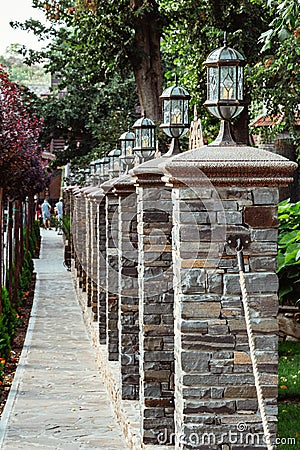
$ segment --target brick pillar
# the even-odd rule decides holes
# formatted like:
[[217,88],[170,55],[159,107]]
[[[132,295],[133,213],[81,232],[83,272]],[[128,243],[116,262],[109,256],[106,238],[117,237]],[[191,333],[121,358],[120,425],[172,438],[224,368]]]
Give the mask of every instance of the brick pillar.
[[159,158],[142,164],[136,168],[132,172],[136,178],[138,206],[139,284],[140,357],[140,394],[142,438],[144,443],[159,444],[158,436],[163,429],[168,430],[168,434],[172,434],[174,430],[174,324],[173,309],[174,305],[171,232],[172,228],[172,208],[171,191],[165,187],[161,180],[162,172],[158,167],[167,158]]
[[256,347],[256,351],[270,429],[274,437],[276,432],[277,404],[277,341],[278,329],[276,316],[278,305],[277,296],[278,282],[276,274],[277,234],[277,214],[278,190],[274,187],[289,182],[288,175],[294,168],[293,164],[283,158],[265,151],[246,147],[219,148],[206,146],[174,157],[165,165],[165,172],[168,183],[173,185],[174,220],[173,229],[174,246],[175,332],[176,387],[175,406],[176,440],[175,449],[210,449],[239,450],[247,448],[264,448],[262,424],[258,406],[242,304],[236,255],[236,238],[240,237],[244,245],[246,280]]
[[117,180],[114,184],[114,192],[119,196],[119,235],[118,239],[119,261],[119,339],[121,371],[121,380],[122,398],[125,399],[135,400],[139,398],[139,342],[139,312],[138,305],[139,301],[138,292],[138,274],[137,267],[138,263],[137,242],[137,213],[136,190],[133,184],[133,180],[131,176],[125,175]]
[[92,278],[91,274],[92,268],[92,258],[91,260],[92,252],[92,245],[93,233],[92,226],[93,222],[92,217],[92,205],[90,195],[98,189],[92,186],[87,187],[82,189],[83,195],[83,200],[84,204],[83,209],[85,228],[84,245],[84,259],[83,257],[84,264],[85,278],[87,301],[87,306],[90,307],[92,306]]
[[91,204],[90,197],[89,197],[91,189],[88,189],[85,195],[85,208],[86,226],[85,249],[85,253],[86,275],[86,286],[87,306],[90,307],[92,306],[91,297],[92,299],[92,290],[91,267],[91,263],[92,241],[92,223]]
[[99,235],[100,231],[99,218],[99,205],[103,198],[104,194],[102,189],[97,189],[89,194],[91,202],[90,214],[91,228],[91,284],[92,288],[91,297],[91,304],[93,315],[94,321],[98,321],[99,317],[99,300],[100,296],[99,289],[101,290],[103,286],[99,286],[99,281],[98,277],[99,271],[99,257],[103,255],[99,255]]
[[114,180],[109,180],[101,185],[101,188],[105,191],[106,199],[106,294],[107,316],[107,333],[108,355],[108,359],[112,361],[118,361],[119,357],[119,342],[118,319],[118,199],[114,194],[112,190]]
[[98,313],[99,319],[99,342],[102,344],[106,344],[107,340],[107,305],[106,298],[107,294],[106,277],[106,201],[104,192],[101,188],[99,191],[99,195],[97,199],[97,216],[98,240],[97,247],[98,251],[97,264],[97,274],[98,296],[98,301],[99,309]]
[[85,247],[86,227],[85,204],[85,200],[83,191],[81,188],[76,197],[76,207],[77,211],[76,220],[76,226],[77,230],[76,237],[76,247],[75,249],[77,257],[77,274],[79,281],[79,286],[85,293],[86,289],[86,283],[85,260]]

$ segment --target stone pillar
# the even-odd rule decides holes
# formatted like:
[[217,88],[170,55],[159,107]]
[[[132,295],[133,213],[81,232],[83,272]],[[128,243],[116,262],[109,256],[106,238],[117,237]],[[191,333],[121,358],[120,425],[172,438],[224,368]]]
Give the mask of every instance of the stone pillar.
[[92,296],[92,287],[91,270],[91,266],[92,260],[91,262],[92,242],[92,214],[91,210],[92,208],[91,202],[89,197],[91,189],[88,189],[85,195],[85,209],[86,225],[85,246],[85,250],[86,284],[86,288],[87,306],[90,307],[93,305],[91,300]]
[[99,269],[99,257],[103,256],[99,254],[99,235],[100,231],[99,220],[99,204],[102,200],[104,195],[103,190],[98,188],[89,194],[90,202],[90,216],[91,228],[90,226],[91,234],[91,299],[91,304],[93,316],[94,321],[98,321],[99,317],[99,303],[98,301],[100,296],[99,289],[101,290],[101,286],[98,285],[99,281],[98,277]]
[[86,289],[86,283],[85,260],[85,247],[86,227],[85,204],[84,194],[81,188],[76,197],[76,208],[77,212],[76,223],[76,237],[75,250],[77,257],[77,274],[79,281],[79,286],[85,293]]
[[95,192],[97,188],[93,186],[87,187],[82,189],[84,196],[84,207],[85,227],[84,246],[85,244],[84,253],[84,266],[86,283],[87,306],[92,308],[92,251],[93,229],[92,204],[90,195]]
[[106,294],[107,316],[107,333],[108,355],[108,359],[112,361],[118,361],[119,357],[119,343],[118,320],[118,246],[118,199],[112,191],[114,180],[109,180],[101,185],[101,188],[105,191],[106,197]]
[[114,192],[119,196],[119,228],[118,241],[119,263],[119,340],[121,371],[121,380],[122,398],[125,399],[135,400],[139,398],[139,313],[138,305],[139,301],[138,292],[138,275],[137,268],[138,262],[137,239],[137,213],[136,190],[133,184],[133,180],[131,176],[125,175],[117,180],[114,184]]
[[99,320],[99,342],[102,344],[106,344],[107,340],[107,304],[106,299],[107,295],[106,276],[106,201],[103,189],[99,189],[99,194],[97,198],[97,221],[98,235],[97,250],[98,254],[97,261],[97,275],[98,297],[98,304],[99,308],[98,312]]
[[161,180],[162,172],[157,166],[167,159],[161,158],[145,162],[131,171],[136,178],[138,207],[139,285],[140,356],[140,379],[141,430],[143,442],[147,444],[159,444],[159,434],[165,430],[172,435],[174,431],[174,322],[173,309],[174,305],[171,232],[172,228],[172,208],[171,191],[165,187]]
[[278,282],[276,274],[277,236],[277,214],[278,190],[275,186],[283,185],[290,181],[288,175],[296,166],[284,158],[265,151],[248,147],[214,147],[206,146],[174,157],[165,165],[165,174],[169,185],[173,184],[173,245],[175,304],[175,345],[176,375],[175,418],[176,436],[175,449],[212,449],[241,450],[247,448],[265,448],[261,418],[259,413],[241,296],[236,254],[237,237],[241,239],[244,248],[247,288],[258,363],[270,430],[274,437],[276,432],[277,404],[277,342],[278,328],[276,319],[278,304],[277,298]]

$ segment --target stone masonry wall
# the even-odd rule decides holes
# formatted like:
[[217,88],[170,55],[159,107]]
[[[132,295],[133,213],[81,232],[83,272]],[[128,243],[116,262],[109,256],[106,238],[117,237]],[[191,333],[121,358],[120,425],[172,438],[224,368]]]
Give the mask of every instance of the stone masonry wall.
[[[177,437],[175,448],[182,449],[241,450],[247,448],[267,448],[262,439],[263,434],[252,370],[242,302],[234,240],[237,235],[243,238],[247,288],[255,338],[256,352],[269,423],[272,433],[276,433],[277,395],[277,298],[278,282],[276,274],[277,236],[277,213],[278,191],[274,188],[211,188],[174,188],[173,193],[174,210],[173,220],[175,308],[176,410],[175,416]],[[164,444],[175,439],[166,430]],[[233,242],[233,247],[228,246],[227,241]]]
[[137,213],[136,194],[134,189],[130,195],[120,195],[119,200],[119,309],[119,332],[121,371],[121,386],[123,399],[139,399],[139,317],[138,276],[137,267],[138,263],[137,246]]
[[156,188],[141,187],[137,188],[138,198],[138,227],[139,249],[139,300],[140,334],[140,365],[141,387],[140,396],[143,443],[159,444],[158,435],[166,428],[170,434],[174,432],[174,322],[173,309],[174,305],[171,232],[172,228],[172,210],[171,191],[161,186]]
[[86,235],[85,242],[86,240],[85,258],[86,266],[87,286],[86,290],[87,294],[87,306],[90,307],[92,306],[92,279],[91,275],[92,269],[92,257],[91,253],[92,251],[92,223],[93,225],[92,218],[92,205],[89,196],[85,194],[85,198],[86,218],[87,218],[86,223]]
[[78,210],[77,219],[77,229],[76,227],[77,234],[77,244],[75,249],[77,257],[78,263],[77,270],[77,274],[79,278],[79,285],[85,293],[86,289],[86,272],[85,263],[86,255],[85,251],[86,247],[86,240],[85,242],[86,234],[86,220],[85,201],[84,196],[81,192],[77,197],[77,212]]
[[90,217],[91,225],[91,304],[93,315],[94,321],[98,321],[98,283],[97,285],[98,280],[97,275],[98,265],[97,261],[98,257],[98,246],[97,248],[98,240],[98,222],[97,213],[98,205],[95,199],[93,197],[91,200],[91,206],[90,210],[91,218]]
[[107,290],[106,294],[107,312],[107,339],[109,360],[116,361],[119,359],[119,342],[118,319],[118,301],[118,249],[118,198],[110,192],[106,196],[106,284]]
[[98,314],[99,318],[99,342],[102,344],[106,344],[107,338],[107,309],[106,294],[107,290],[106,285],[106,209],[105,198],[104,196],[100,202],[97,206],[97,223],[98,233],[97,235],[98,239],[97,246],[98,250],[97,267],[97,272],[98,300],[99,310]]

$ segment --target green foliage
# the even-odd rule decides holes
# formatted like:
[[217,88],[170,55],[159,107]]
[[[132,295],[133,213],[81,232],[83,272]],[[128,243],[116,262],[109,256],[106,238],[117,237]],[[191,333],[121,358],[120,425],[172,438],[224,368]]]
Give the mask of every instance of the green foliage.
[[278,243],[278,262],[279,292],[279,300],[284,304],[293,305],[300,297],[300,202],[290,204],[288,199],[279,204],[278,209],[279,230]]
[[65,236],[68,241],[70,241],[71,223],[71,218],[69,214],[67,214],[63,216],[62,223],[62,229]]
[[279,391],[279,400],[284,401],[284,403],[278,405],[278,434],[281,439],[296,438],[296,445],[290,441],[290,446],[286,440],[286,443],[278,446],[278,449],[286,450],[291,450],[295,448],[299,445],[299,421],[300,407],[299,403],[291,404],[288,403],[289,400],[293,401],[300,396],[300,342],[284,341],[279,343],[279,364],[278,369]]
[[268,114],[272,114],[277,115],[280,111],[284,119],[285,129],[289,131],[299,143],[299,135],[297,135],[295,127],[295,113],[299,115],[300,93],[300,72],[299,68],[300,46],[300,5],[298,0],[285,0],[283,1],[271,0],[268,2],[272,16],[268,29],[260,36],[261,50],[261,56],[251,72],[251,77],[253,84],[253,92],[257,100],[263,102]]
[[37,64],[29,65],[25,64],[25,63],[18,53],[19,46],[11,46],[5,56],[0,56],[0,64],[6,67],[9,74],[9,79],[13,82],[25,86],[29,87],[38,86],[42,86],[46,88],[44,90],[45,92],[50,85],[50,77],[49,73],[46,73],[42,66]]
[[10,303],[9,298],[8,292],[6,288],[2,287],[2,314],[0,317],[0,357],[6,359],[7,359],[11,348],[11,344],[13,339],[18,322],[16,311],[15,311]]
[[278,436],[280,437],[282,444],[278,445],[278,450],[295,450],[299,445],[299,420],[300,408],[299,404],[278,404]]
[[280,354],[278,371],[279,379],[279,399],[293,398],[296,394],[300,396],[300,343],[298,342],[285,341],[279,343],[279,352]]

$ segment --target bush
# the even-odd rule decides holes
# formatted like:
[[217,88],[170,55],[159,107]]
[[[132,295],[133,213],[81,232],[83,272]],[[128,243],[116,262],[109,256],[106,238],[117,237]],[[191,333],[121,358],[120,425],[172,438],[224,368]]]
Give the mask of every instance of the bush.
[[9,296],[8,292],[6,288],[2,287],[2,314],[0,318],[0,358],[8,359],[7,358],[11,349],[11,345],[18,323],[17,313],[12,306],[9,300]]
[[279,279],[279,299],[282,304],[289,305],[294,305],[300,297],[300,202],[294,203],[290,203],[288,199],[278,205],[279,234],[278,239],[278,269],[277,271]]

